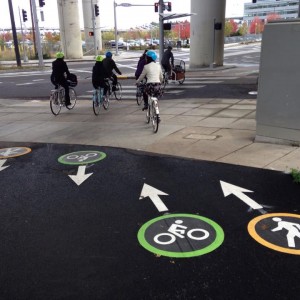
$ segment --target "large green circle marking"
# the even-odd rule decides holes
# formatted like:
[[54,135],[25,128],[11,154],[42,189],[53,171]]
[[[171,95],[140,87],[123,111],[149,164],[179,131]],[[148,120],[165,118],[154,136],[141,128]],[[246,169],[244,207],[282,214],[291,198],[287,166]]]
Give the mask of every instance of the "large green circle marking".
[[92,163],[102,160],[106,157],[106,154],[103,152],[91,150],[89,151],[79,151],[67,154],[64,155],[58,158],[58,161],[63,164],[70,165],[80,165]]
[[[170,257],[185,258],[199,256],[211,252],[220,246],[224,240],[224,231],[218,224],[210,219],[201,216],[190,214],[168,214],[151,220],[144,224],[140,229],[138,233],[138,240],[142,247],[155,254]],[[186,227],[188,227],[183,238],[172,234],[168,229],[171,225],[177,223]],[[185,226],[191,224],[191,226]]]

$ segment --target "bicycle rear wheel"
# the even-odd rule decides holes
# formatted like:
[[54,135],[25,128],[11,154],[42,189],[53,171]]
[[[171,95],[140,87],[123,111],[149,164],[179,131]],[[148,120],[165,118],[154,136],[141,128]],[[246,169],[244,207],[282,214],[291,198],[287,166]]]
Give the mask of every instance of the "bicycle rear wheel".
[[156,112],[155,106],[154,102],[152,102],[151,109],[151,114],[152,114],[151,118],[153,130],[154,133],[157,133],[159,125],[159,116]]
[[69,88],[70,102],[71,104],[68,106],[66,107],[70,110],[74,108],[76,104],[77,98],[77,96],[75,90],[73,88]]
[[59,114],[61,109],[61,105],[59,97],[58,91],[53,91],[52,93],[51,91],[50,100],[50,105],[51,111],[55,116]]
[[109,107],[109,98],[108,94],[104,96],[103,97],[103,106],[106,111]]
[[98,88],[96,91],[95,89],[95,94],[93,96],[93,110],[95,115],[99,115],[101,106],[99,102],[99,93]]
[[120,83],[118,81],[116,85],[116,90],[114,91],[113,92],[114,95],[117,100],[121,100],[122,96],[122,87]]
[[149,124],[150,120],[151,113],[150,109],[150,105],[148,103],[148,107],[146,111],[146,123]]

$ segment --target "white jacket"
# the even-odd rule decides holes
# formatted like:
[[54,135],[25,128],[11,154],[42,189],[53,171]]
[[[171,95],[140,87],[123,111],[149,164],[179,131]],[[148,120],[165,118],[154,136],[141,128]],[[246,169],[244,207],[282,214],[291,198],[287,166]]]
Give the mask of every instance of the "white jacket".
[[152,62],[150,63],[145,65],[141,74],[137,80],[137,84],[138,83],[146,76],[147,78],[147,83],[162,83],[163,79],[163,76],[161,67],[159,63]]

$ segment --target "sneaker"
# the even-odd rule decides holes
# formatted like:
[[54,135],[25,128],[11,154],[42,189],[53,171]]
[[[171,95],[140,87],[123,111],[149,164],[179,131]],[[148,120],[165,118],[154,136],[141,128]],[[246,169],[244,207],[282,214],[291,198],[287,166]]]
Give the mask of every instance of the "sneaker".
[[141,110],[143,111],[148,109],[148,105],[144,105],[143,109]]

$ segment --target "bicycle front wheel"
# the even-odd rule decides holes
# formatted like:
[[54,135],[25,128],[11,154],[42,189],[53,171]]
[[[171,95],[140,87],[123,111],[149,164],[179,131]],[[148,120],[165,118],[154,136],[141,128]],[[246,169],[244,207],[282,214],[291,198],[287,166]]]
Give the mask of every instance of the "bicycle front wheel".
[[120,100],[121,100],[122,96],[122,87],[120,83],[118,81],[116,85],[116,89],[117,90],[113,91],[113,93],[115,97],[115,99]]
[[70,105],[66,107],[70,110],[74,108],[76,104],[77,98],[77,96],[75,90],[73,88],[69,88],[70,101]]
[[99,102],[99,93],[98,95],[99,91],[97,90],[96,89],[93,101],[93,110],[95,115],[99,115],[101,106]]
[[137,87],[136,100],[138,105],[141,105],[143,98],[143,93],[141,91],[139,87]]
[[51,92],[50,99],[50,105],[51,111],[55,116],[59,114],[61,109],[61,103],[60,105],[59,95],[57,91],[53,91],[55,92]]
[[156,112],[155,105],[153,101],[151,107],[151,112],[152,116],[151,116],[153,131],[155,133],[157,133],[159,125],[159,116]]

